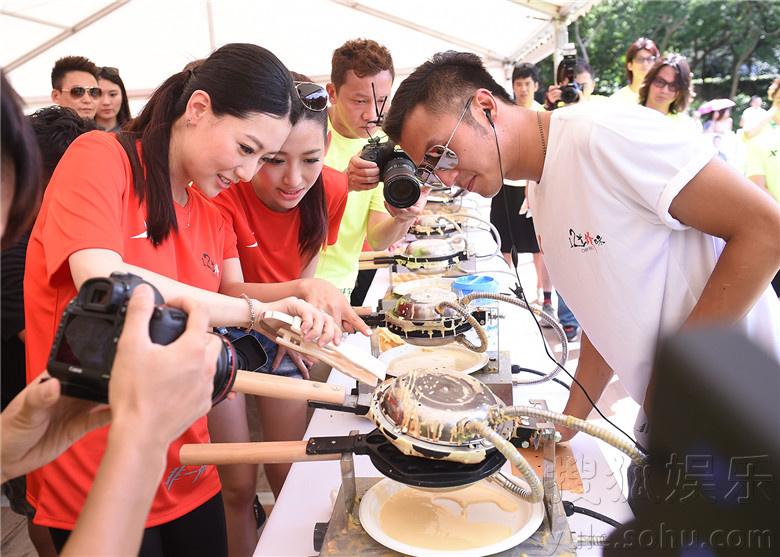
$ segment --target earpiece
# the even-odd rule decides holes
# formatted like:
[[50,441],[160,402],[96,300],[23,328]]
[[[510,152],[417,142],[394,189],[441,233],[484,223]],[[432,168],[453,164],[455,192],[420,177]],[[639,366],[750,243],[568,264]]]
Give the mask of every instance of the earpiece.
[[494,127],[494,124],[492,120],[491,114],[489,109],[483,109],[483,111],[492,127]]

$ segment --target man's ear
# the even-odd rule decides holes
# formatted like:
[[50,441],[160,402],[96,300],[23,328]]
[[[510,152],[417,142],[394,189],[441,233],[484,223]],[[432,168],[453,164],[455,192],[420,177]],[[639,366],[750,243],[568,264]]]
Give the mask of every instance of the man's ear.
[[332,132],[328,129],[325,145],[324,153],[323,158],[326,156],[331,144],[332,136]]
[[51,98],[53,103],[57,105],[60,105],[60,98],[61,92],[55,89],[53,89],[51,93]]
[[331,105],[337,104],[336,103],[336,96],[337,94],[335,86],[331,83],[326,84],[326,90],[329,96],[329,101]]
[[499,104],[490,92],[486,89],[478,89],[475,95],[475,100],[473,104],[476,104],[478,109],[484,112],[490,125],[493,126],[496,119],[499,113]]

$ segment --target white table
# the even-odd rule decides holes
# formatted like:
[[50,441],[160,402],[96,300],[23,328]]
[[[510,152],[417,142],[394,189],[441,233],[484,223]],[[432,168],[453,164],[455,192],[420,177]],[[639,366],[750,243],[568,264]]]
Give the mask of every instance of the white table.
[[[331,494],[337,492],[341,482],[339,461],[294,463],[253,555],[261,556],[314,555],[313,534],[315,523],[329,521],[331,514]],[[578,506],[592,509],[621,522],[631,519],[632,515],[625,499],[625,471],[628,459],[611,456],[606,460],[601,450],[601,442],[580,433],[571,442],[584,485],[584,494],[563,493],[563,498]],[[513,350],[512,362],[544,371],[552,367],[542,352],[538,335],[534,338],[532,332],[535,327],[530,316],[524,315],[520,309],[510,306],[505,310],[508,317],[501,322],[502,342]],[[329,410],[317,409],[306,432],[306,438],[349,434],[352,429],[366,434],[375,428],[374,424],[367,418]],[[513,388],[514,404],[526,404],[529,398],[542,398],[547,400],[550,410],[561,411],[568,395],[566,390],[559,385],[550,382],[540,385]],[[614,529],[604,523],[586,516],[576,514],[568,519],[572,531],[582,535],[597,535],[608,534]],[[379,473],[371,463],[369,457],[356,455],[354,459],[356,477],[380,477]],[[387,289],[388,273],[380,269],[366,299],[379,299]],[[337,371],[333,371],[328,382],[353,387],[355,382]],[[353,335],[345,341],[370,351],[369,340],[365,337]],[[601,550],[596,547],[579,548],[578,555],[601,555]],[[502,284],[508,281],[507,277],[501,279]]]

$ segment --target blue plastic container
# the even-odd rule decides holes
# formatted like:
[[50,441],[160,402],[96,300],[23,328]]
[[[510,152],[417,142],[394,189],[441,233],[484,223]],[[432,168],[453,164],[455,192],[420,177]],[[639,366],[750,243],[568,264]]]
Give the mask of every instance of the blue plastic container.
[[[452,290],[461,298],[474,292],[482,292],[499,293],[499,283],[497,279],[486,275],[471,275],[457,278],[452,285]],[[498,303],[494,300],[488,299],[478,299],[471,303],[479,305],[494,304]]]

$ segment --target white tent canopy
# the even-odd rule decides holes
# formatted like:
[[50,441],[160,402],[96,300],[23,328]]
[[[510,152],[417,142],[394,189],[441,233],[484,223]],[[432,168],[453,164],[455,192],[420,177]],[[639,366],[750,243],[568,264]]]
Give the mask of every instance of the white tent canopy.
[[290,69],[304,73],[323,84],[329,81],[331,52],[350,38],[368,37],[390,48],[396,69],[396,84],[434,53],[445,50],[464,50],[479,54],[500,83],[509,79],[514,62],[538,62],[566,42],[566,26],[599,0],[382,0],[171,0],[2,0],[0,61],[12,84],[31,108],[50,104],[50,71],[55,60],[65,55],[83,55],[97,64],[119,68],[135,112],[158,84],[192,60],[207,56],[211,50],[229,42],[252,42],[272,50]]

